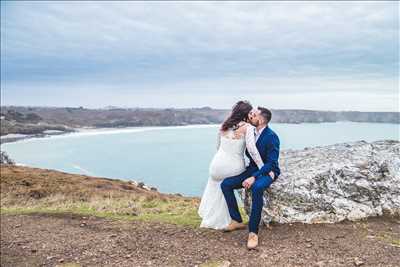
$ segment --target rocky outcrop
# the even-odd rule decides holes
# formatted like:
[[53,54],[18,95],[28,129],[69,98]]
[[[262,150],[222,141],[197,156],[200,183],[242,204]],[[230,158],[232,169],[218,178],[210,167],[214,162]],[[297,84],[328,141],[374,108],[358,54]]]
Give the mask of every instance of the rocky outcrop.
[[0,151],[0,164],[13,164],[11,165],[15,164],[14,162],[8,155],[5,151]]
[[[339,144],[323,147],[307,148],[303,150],[289,150],[281,152],[281,161],[282,173],[279,178],[264,194],[264,206],[262,216],[262,221],[267,224],[271,221],[281,223],[301,222],[306,223],[332,223],[344,220],[356,220],[367,217],[387,214],[400,216],[400,142],[387,140],[368,143],[363,141]],[[246,212],[250,211],[251,202],[250,193],[246,192],[244,201]]]

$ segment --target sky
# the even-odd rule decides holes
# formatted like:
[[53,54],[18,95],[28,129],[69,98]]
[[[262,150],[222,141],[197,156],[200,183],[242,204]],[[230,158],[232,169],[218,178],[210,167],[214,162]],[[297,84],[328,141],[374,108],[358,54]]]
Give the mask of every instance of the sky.
[[399,2],[387,2],[295,2],[134,2],[45,1],[7,2],[1,3],[1,105],[53,106],[80,106],[95,108],[108,106],[133,107],[199,107],[230,108],[237,100],[248,99],[252,104],[277,109],[348,110],[369,111],[399,111]]

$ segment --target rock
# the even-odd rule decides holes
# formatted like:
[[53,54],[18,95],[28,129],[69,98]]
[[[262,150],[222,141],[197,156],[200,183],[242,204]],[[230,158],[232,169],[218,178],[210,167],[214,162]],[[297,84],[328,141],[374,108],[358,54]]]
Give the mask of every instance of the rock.
[[26,187],[32,186],[32,183],[28,181],[24,180],[22,180],[20,184],[24,186],[28,186]]
[[354,265],[356,266],[360,266],[364,264],[364,261],[363,261],[357,257],[354,259]]
[[14,165],[15,163],[8,155],[5,151],[0,151],[0,164],[7,164]]
[[34,190],[29,191],[29,195],[31,198],[38,199],[44,198],[46,194],[45,194],[44,190],[38,189],[39,190],[32,189]]
[[144,189],[148,191],[158,191],[157,188],[153,187],[151,187],[142,182],[130,181],[128,181],[129,184],[134,185],[140,188]]
[[151,188],[149,186],[145,185],[142,187],[142,188],[148,191],[151,191]]
[[[280,163],[282,172],[280,176],[264,194],[264,207],[262,213],[262,222],[269,224],[270,222],[287,223],[299,222],[304,223],[333,223],[345,220],[356,220],[372,216],[379,216],[385,214],[400,216],[400,141],[385,140],[369,143],[362,141],[351,143],[345,143],[321,147],[310,148],[302,150],[289,150],[281,152]],[[249,215],[251,204],[251,192],[247,191],[242,195],[244,201],[245,209]]]
[[218,266],[221,267],[228,267],[232,264],[228,261],[224,261]]
[[128,215],[135,216],[139,216],[139,211],[138,211],[135,209],[131,210],[133,211],[128,212]]
[[133,180],[132,181],[128,181],[128,184],[135,185],[133,186],[138,186],[138,182],[137,182]]

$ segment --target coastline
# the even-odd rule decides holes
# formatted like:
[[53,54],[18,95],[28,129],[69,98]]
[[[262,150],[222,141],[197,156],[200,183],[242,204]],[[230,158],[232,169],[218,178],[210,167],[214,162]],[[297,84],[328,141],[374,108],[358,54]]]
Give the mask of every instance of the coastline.
[[128,132],[141,132],[155,130],[181,129],[200,128],[209,128],[216,127],[220,124],[194,124],[190,125],[183,125],[161,126],[149,126],[129,127],[107,128],[82,127],[72,128],[75,131],[69,132],[56,132],[37,134],[11,134],[5,135],[0,137],[0,145],[2,144],[34,139],[39,138],[65,137],[82,136],[94,135],[105,134],[114,134]]
[[[157,187],[161,192],[180,193],[193,196],[200,196],[203,178],[207,176],[207,169],[208,159],[214,151],[215,132],[218,125],[197,125],[158,127],[95,128],[76,128],[76,132],[63,134],[56,136],[50,135],[43,139],[27,138],[18,143],[1,145],[1,150],[7,152],[18,165],[23,164],[36,167],[44,167],[74,173],[96,176],[124,177],[128,180],[144,181],[147,185]],[[282,134],[283,145],[280,149],[290,151],[345,142],[351,142],[364,139],[356,131],[352,138],[335,138],[331,140],[328,135],[332,129],[347,129],[347,125],[352,128],[361,129],[377,129],[369,132],[377,132],[376,136],[381,138],[369,138],[365,136],[367,142],[384,139],[393,139],[398,128],[389,125],[388,128],[377,125],[361,125],[357,123],[331,123],[327,124],[319,124],[287,125],[277,124],[270,126]],[[179,157],[168,157],[171,155],[184,155],[185,159],[197,160],[197,166],[188,166],[177,172],[175,168],[168,168],[161,173],[159,170],[150,168],[145,171],[152,159],[161,160],[168,159],[170,166],[180,166]],[[196,146],[195,150],[200,152],[192,156],[187,148],[180,147],[180,137],[184,137],[184,143],[189,141]],[[159,150],[157,145],[153,152],[145,152],[146,145],[153,145],[152,138],[158,138],[162,144],[169,144]],[[296,143],[297,136],[302,135],[302,129],[309,133],[312,140],[316,140],[320,137],[321,141],[300,142]],[[180,185],[179,180],[185,180],[187,176],[194,180],[190,187]],[[104,152],[105,157],[98,153],[86,152],[85,143],[91,143],[87,148],[93,148],[97,152]],[[163,182],[163,174],[173,177],[169,183]],[[110,163],[110,167],[104,167],[96,161]],[[391,136],[382,135],[382,129],[391,129],[387,131]],[[114,138],[119,145],[105,146],[103,144],[113,143]],[[132,148],[136,148],[141,153],[131,154]],[[131,143],[132,147],[124,146]],[[193,175],[190,170],[195,170]],[[288,136],[287,133],[295,133]],[[110,159],[104,162],[104,158]]]
[[[185,125],[177,125],[155,126],[146,126],[124,127],[83,127],[69,128],[73,131],[68,131],[46,130],[45,132],[38,134],[24,134],[16,133],[0,136],[0,144],[10,143],[39,138],[66,137],[83,136],[105,134],[114,134],[128,132],[140,132],[154,130],[182,129],[195,128],[209,128],[216,127],[221,124],[189,124]],[[294,124],[298,125],[303,124],[318,124],[325,123],[329,124],[340,123],[355,123],[366,124],[370,123],[385,124],[397,124],[395,123],[367,122],[357,122],[342,120],[344,121],[324,122],[303,122],[299,123],[279,122],[274,122],[273,125]]]

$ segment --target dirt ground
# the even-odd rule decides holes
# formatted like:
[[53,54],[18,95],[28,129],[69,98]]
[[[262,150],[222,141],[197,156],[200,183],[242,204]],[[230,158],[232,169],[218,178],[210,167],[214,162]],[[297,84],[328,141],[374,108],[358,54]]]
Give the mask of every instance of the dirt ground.
[[400,266],[400,218],[375,218],[359,222],[345,222],[337,224],[311,225],[298,224],[286,225],[274,225],[270,228],[263,227],[260,232],[260,245],[257,250],[247,251],[246,246],[247,230],[230,233],[172,225],[172,224],[116,220],[68,214],[3,215],[1,217],[1,266],[154,266],[361,266]]

